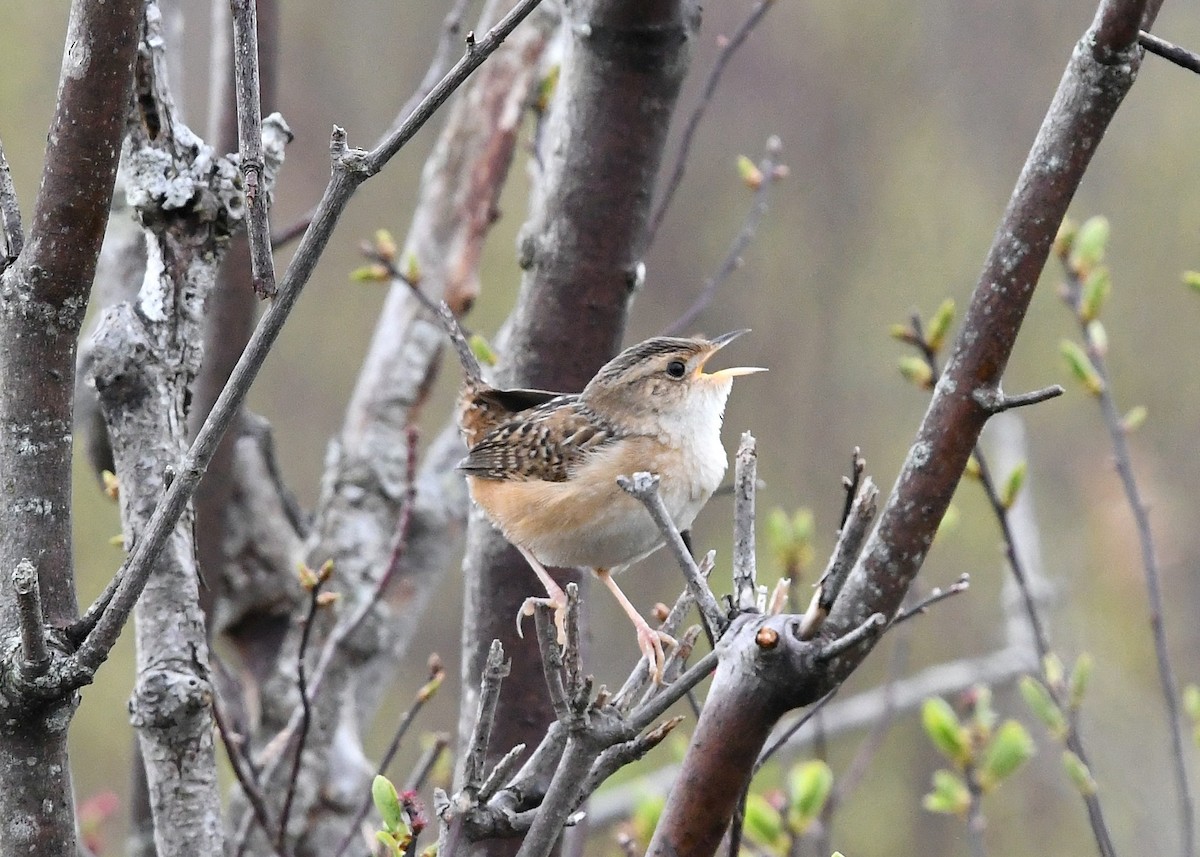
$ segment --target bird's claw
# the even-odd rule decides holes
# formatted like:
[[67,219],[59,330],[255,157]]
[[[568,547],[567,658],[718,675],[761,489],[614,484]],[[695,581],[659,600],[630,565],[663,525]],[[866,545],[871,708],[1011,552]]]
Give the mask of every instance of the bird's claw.
[[565,646],[566,642],[565,622],[566,616],[566,605],[563,601],[550,597],[529,597],[523,602],[516,618],[517,632],[519,638],[523,638],[522,622],[523,618],[533,616],[538,606],[546,606],[552,609],[554,621],[557,631],[557,641],[559,646]]
[[653,629],[646,624],[637,628],[637,639],[640,650],[647,660],[651,677],[655,685],[663,685],[663,672],[665,660],[664,644],[671,649],[678,645],[676,640],[664,632]]

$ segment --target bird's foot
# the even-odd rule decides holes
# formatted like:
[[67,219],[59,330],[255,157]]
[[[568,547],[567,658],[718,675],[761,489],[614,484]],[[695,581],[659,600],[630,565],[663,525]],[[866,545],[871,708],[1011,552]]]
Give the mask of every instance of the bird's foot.
[[552,597],[529,597],[523,603],[516,618],[518,637],[523,638],[522,623],[523,618],[533,616],[538,606],[547,606],[553,610],[553,617],[557,632],[557,641],[559,646],[565,646],[566,642],[565,622],[566,616],[566,604],[565,599]]
[[664,644],[669,648],[677,647],[677,641],[669,635],[661,631],[651,628],[643,619],[640,623],[635,623],[638,646],[648,663],[651,677],[655,685],[661,685],[663,681],[663,670],[665,661]]

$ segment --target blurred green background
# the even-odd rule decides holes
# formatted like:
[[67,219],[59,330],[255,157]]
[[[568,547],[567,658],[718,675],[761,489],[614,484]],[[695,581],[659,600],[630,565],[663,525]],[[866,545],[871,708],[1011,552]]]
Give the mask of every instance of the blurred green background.
[[[886,331],[916,308],[928,316],[946,296],[965,306],[1003,207],[1073,45],[1093,17],[1093,0],[987,2],[983,0],[927,0],[904,3],[779,1],[732,63],[698,136],[683,186],[647,262],[649,278],[631,319],[627,342],[655,334],[682,312],[723,257],[751,201],[734,168],[738,154],[758,158],[768,134],[780,135],[790,175],[773,194],[770,213],[739,269],[698,323],[707,333],[753,327],[730,360],[771,367],[771,374],[739,381],[726,418],[728,447],[748,428],[759,438],[762,507],[811,505],[816,515],[820,566],[833,540],[842,501],[839,481],[854,446],[861,447],[876,481],[889,488],[928,400],[895,370],[903,349]],[[1197,601],[1200,387],[1196,381],[1200,297],[1181,286],[1181,271],[1200,266],[1200,179],[1195,168],[1195,141],[1200,135],[1200,80],[1150,56],[1074,203],[1076,220],[1101,212],[1111,219],[1114,292],[1104,315],[1118,404],[1147,406],[1150,419],[1133,438],[1135,466],[1150,504],[1164,577],[1171,647],[1182,682],[1197,681]],[[1068,661],[1084,649],[1096,657],[1096,679],[1082,722],[1119,851],[1147,853],[1177,847],[1176,806],[1168,771],[1169,745],[1155,671],[1135,536],[1094,402],[1068,377],[1057,348],[1076,329],[1056,295],[1060,271],[1047,270],[1004,382],[1013,393],[1061,381],[1068,395],[1025,412],[1030,441],[1030,489],[1038,507],[1046,569],[1058,592],[1049,623],[1054,643]],[[280,109],[296,133],[277,195],[274,223],[286,225],[316,202],[328,176],[327,137],[335,122],[360,146],[373,142],[420,79],[444,4],[396,2],[290,0],[283,7]],[[251,396],[251,406],[272,420],[287,478],[304,503],[314,501],[325,444],[336,431],[384,292],[348,281],[360,240],[382,226],[404,235],[423,158],[436,132],[430,127],[358,194]],[[897,721],[865,782],[839,814],[831,842],[851,857],[878,852],[966,854],[961,821],[927,814],[919,806],[938,760],[911,715]],[[920,578],[926,588],[972,573],[972,589],[921,618],[912,632],[912,667],[991,650],[1002,643],[999,536],[977,486],[966,482],[956,499],[958,523],[934,548]],[[27,219],[32,209],[69,9],[65,0],[8,0],[0,14],[0,132]],[[1058,749],[1010,689],[996,694],[1000,712],[1029,722],[1041,755],[984,807],[993,853],[1092,853],[1084,812],[1061,771]],[[127,640],[85,695],[71,735],[80,796],[127,788],[130,732],[125,711],[132,657]],[[447,569],[442,591],[425,618],[391,714],[406,709],[430,650],[446,658],[451,678],[422,728],[455,721],[461,600],[457,569]],[[521,154],[486,256],[483,296],[469,322],[489,334],[508,311],[519,279],[513,240],[525,212],[525,153]],[[106,540],[120,529],[115,507],[102,500],[81,460],[77,475],[76,546],[83,603],[97,594],[122,557]],[[598,680],[615,684],[637,654],[627,624],[610,598],[589,603]],[[208,57],[208,4],[189,6],[181,96],[190,125],[204,132]],[[751,9],[741,0],[708,7],[679,115],[691,110],[719,43]],[[673,598],[679,582],[667,556],[654,556],[621,583],[638,605]],[[1200,23],[1189,4],[1168,2],[1155,31],[1184,45],[1200,45]],[[730,507],[718,498],[697,522],[696,543],[729,556]],[[871,685],[884,670],[886,642],[842,694]],[[456,379],[443,377],[425,434],[436,432]],[[853,755],[858,738],[833,741],[829,755],[835,772]],[[108,854],[120,853],[120,822],[112,823]]]

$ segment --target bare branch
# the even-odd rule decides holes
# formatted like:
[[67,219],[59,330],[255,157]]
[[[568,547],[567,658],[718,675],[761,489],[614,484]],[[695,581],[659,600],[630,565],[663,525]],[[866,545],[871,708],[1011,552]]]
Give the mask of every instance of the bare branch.
[[932,606],[944,600],[969,589],[969,574],[963,573],[956,582],[944,589],[936,587],[930,591],[929,595],[913,606],[900,612],[891,623],[894,626],[918,615],[924,614]]
[[878,637],[887,624],[887,619],[879,612],[869,617],[862,625],[830,643],[818,651],[815,656],[818,661],[827,661],[865,641]]
[[712,68],[705,80],[699,100],[685,125],[670,177],[667,181],[660,201],[651,218],[647,230],[647,245],[652,243],[671,204],[675,193],[682,182],[696,132],[730,60],[769,10],[775,4],[773,0],[759,0],[746,18],[730,38],[724,41]]
[[18,257],[24,245],[24,235],[21,222],[20,209],[9,164],[6,159],[2,142],[0,142],[0,240],[3,246],[3,253],[0,257],[0,272]]
[[262,141],[262,124],[259,79],[257,5],[255,0],[230,0],[234,27],[234,60],[240,166],[243,177],[248,210],[247,225],[255,293],[261,298],[273,297],[277,291],[269,232],[268,204],[270,194],[266,187],[259,185],[265,168]]
[[[226,720],[223,705],[216,699],[213,706],[213,716],[235,778],[251,806],[255,819],[266,833],[278,829],[278,824],[273,817],[264,795],[247,767],[247,761],[240,736],[235,734]],[[286,857],[287,852],[279,846],[275,839],[270,839],[275,854],[279,857]]]
[[[1141,59],[1136,34],[1147,5],[1145,0],[1103,0],[1095,22],[1077,45],[1004,214],[950,358],[899,479],[829,620],[842,632],[862,624],[872,612],[894,615],[921,563],[989,413],[973,398],[972,391],[997,386],[1065,211],[1107,127],[1133,81]],[[847,675],[871,647],[866,644],[832,662],[831,682]]]
[[1064,388],[1060,385],[1055,384],[1042,389],[1023,394],[1008,396],[998,389],[981,388],[973,394],[976,401],[990,413],[994,415],[1011,409],[1033,405],[1060,396],[1064,393]]
[[1200,74],[1200,56],[1194,52],[1170,42],[1148,32],[1139,32],[1138,41],[1146,50],[1163,58],[1185,69]]
[[482,676],[477,716],[463,765],[463,778],[464,788],[478,790],[483,782],[483,765],[495,719],[501,684],[509,672],[510,666],[504,659],[503,646],[494,640]]
[[[435,655],[430,658],[430,678],[417,692],[412,704],[402,718],[378,763],[376,770],[376,775],[383,775],[394,758],[404,737],[424,706],[434,695],[444,679],[445,671],[440,659]],[[334,852],[334,857],[340,857],[350,845],[358,831],[360,825],[370,810],[372,801],[369,791],[364,796],[349,825],[343,839]]]
[[12,572],[12,583],[17,603],[17,613],[21,643],[21,656],[20,667],[23,678],[28,681],[44,675],[50,664],[50,653],[47,647],[46,631],[42,611],[37,570],[27,558],[23,558]]
[[621,488],[643,504],[659,528],[668,546],[684,574],[688,589],[697,604],[712,639],[719,639],[727,623],[700,570],[693,559],[673,522],[658,491],[659,479],[657,475],[639,471],[628,477],[620,476],[617,481]]
[[743,254],[755,236],[759,227],[767,212],[770,190],[787,172],[786,168],[777,162],[782,146],[778,137],[772,136],[767,141],[766,152],[757,165],[757,181],[751,205],[722,262],[715,273],[707,280],[691,306],[663,332],[667,335],[680,335],[686,333],[711,303],[719,289],[743,263]]
[[757,455],[754,437],[750,432],[743,432],[735,460],[735,480],[733,570],[733,603],[739,611],[756,610],[758,600],[758,590],[756,572],[755,519],[755,488],[757,477]]
[[1116,469],[1136,527],[1149,606],[1149,620],[1164,706],[1171,738],[1173,770],[1180,814],[1180,832],[1184,856],[1191,857],[1196,853],[1195,807],[1187,770],[1185,725],[1180,705],[1178,682],[1171,660],[1164,619],[1164,606],[1157,553],[1150,522],[1149,510],[1134,472],[1127,431],[1121,414],[1117,407],[1104,349],[1097,338],[1094,327],[1082,312],[1083,284],[1078,273],[1068,268],[1067,302],[1075,312],[1087,354],[1102,382],[1096,396],[1113,451]]
[[[870,526],[876,514],[878,489],[868,476],[862,483],[841,527],[836,545],[803,619],[798,633],[801,640],[810,640],[817,634],[835,604],[846,579],[860,554]],[[847,488],[851,488],[857,483],[861,472],[858,465],[859,460],[856,450],[855,461],[855,475]]]

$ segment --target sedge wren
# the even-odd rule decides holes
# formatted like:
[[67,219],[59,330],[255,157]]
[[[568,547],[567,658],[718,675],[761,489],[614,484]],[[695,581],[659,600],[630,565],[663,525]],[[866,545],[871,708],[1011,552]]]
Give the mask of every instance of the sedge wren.
[[[713,339],[656,337],[630,347],[602,367],[580,394],[558,394],[537,390],[501,390],[482,383],[477,364],[455,324],[455,343],[468,377],[459,401],[459,424],[470,451],[458,466],[465,472],[471,496],[508,541],[522,553],[544,585],[560,626],[566,598],[544,566],[589,566],[611,591],[636,627],[638,644],[656,681],[661,681],[664,643],[675,644],[667,635],[652,630],[611,576],[665,544],[661,532],[644,507],[619,486],[616,477],[646,470],[660,476],[659,493],[677,529],[686,530],[718,486],[727,468],[727,456],[720,439],[722,417],[734,377],[766,370],[755,367],[734,367],[707,374],[703,367],[713,354],[746,331],[738,330]],[[536,599],[529,599],[522,612],[527,615]]]

